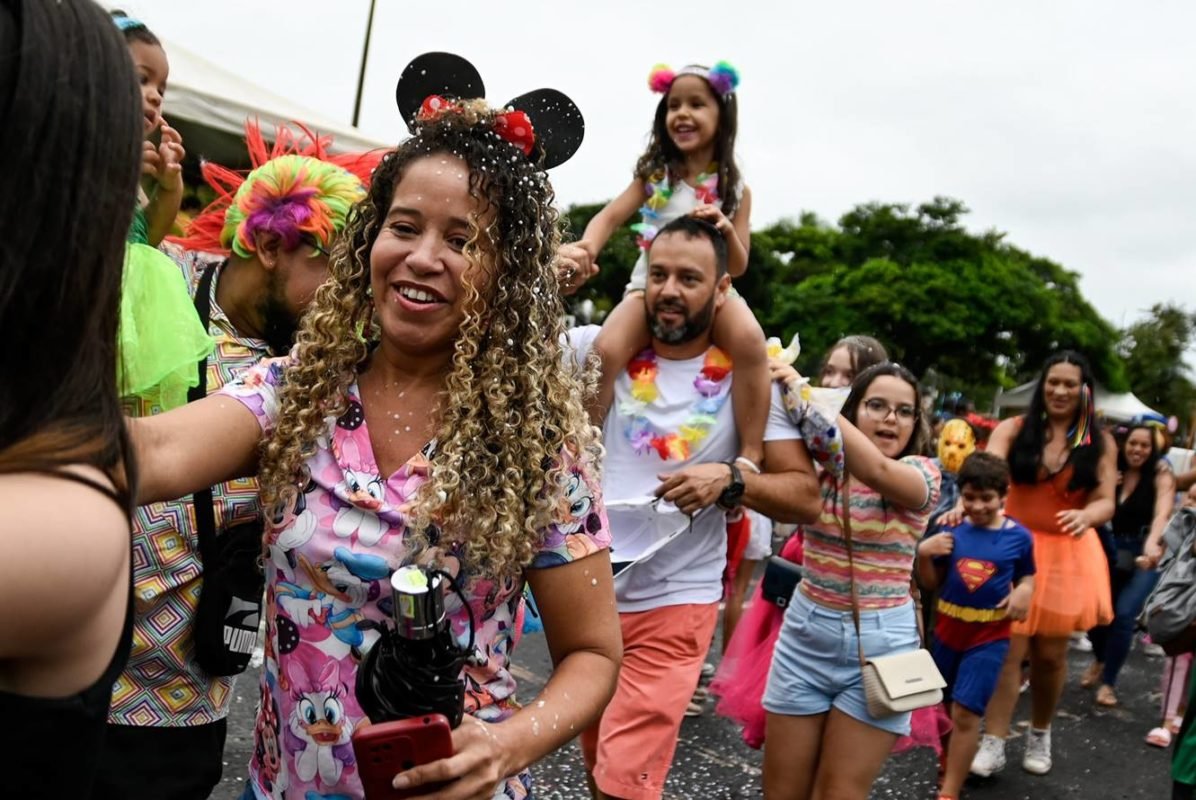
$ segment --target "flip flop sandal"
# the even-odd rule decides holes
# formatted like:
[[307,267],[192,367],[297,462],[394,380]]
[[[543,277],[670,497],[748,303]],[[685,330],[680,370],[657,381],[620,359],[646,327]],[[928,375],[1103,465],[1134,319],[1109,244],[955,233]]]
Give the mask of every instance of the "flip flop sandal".
[[1156,728],[1146,735],[1146,743],[1152,747],[1160,747],[1166,749],[1171,746],[1171,732],[1165,728]]

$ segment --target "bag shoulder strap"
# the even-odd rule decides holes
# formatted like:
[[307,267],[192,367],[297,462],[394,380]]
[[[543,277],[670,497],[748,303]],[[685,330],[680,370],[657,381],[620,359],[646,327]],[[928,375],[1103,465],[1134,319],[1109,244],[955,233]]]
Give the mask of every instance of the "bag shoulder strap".
[[854,566],[854,553],[851,518],[850,499],[850,475],[846,472],[843,479],[842,490],[843,513],[841,520],[841,525],[845,540],[849,566],[849,577],[851,602],[853,621],[857,637],[858,658],[861,668],[865,666],[866,659],[862,644],[862,637],[860,627],[860,613],[858,591]]
[[[858,658],[862,668],[867,661],[863,648],[860,627],[860,610],[854,563],[854,553],[850,505],[850,476],[845,474],[842,487],[843,505],[841,524],[845,540],[849,566],[850,591],[853,621],[857,636]],[[919,641],[924,647],[926,638],[921,611],[921,593],[911,573],[910,589],[911,597],[914,603],[914,613],[919,634]]]
[[[205,560],[205,556],[215,542],[216,531],[214,501],[210,486],[193,493],[193,503],[198,535],[198,542],[201,560]],[[210,297],[214,279],[221,265],[212,263],[204,272],[199,280],[194,299],[194,304],[202,326],[206,334],[210,324],[211,306]],[[207,396],[208,355],[198,361],[198,384],[188,390],[188,402],[194,402]]]

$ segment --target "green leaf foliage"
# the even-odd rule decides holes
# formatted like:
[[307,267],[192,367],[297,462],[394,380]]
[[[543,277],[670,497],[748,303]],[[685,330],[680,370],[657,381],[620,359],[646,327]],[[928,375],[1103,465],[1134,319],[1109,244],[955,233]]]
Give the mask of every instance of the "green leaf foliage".
[[1188,375],[1184,357],[1196,334],[1196,316],[1173,304],[1156,304],[1151,308],[1148,316],[1125,329],[1121,340],[1120,351],[1124,359],[1128,377],[1135,393],[1143,402],[1167,416],[1176,415],[1183,425],[1196,402],[1196,388]]
[[[807,213],[753,232],[748,271],[734,283],[768,333],[787,340],[795,332],[800,332],[803,352],[799,367],[810,375],[829,346],[846,334],[865,333],[878,337],[894,357],[921,376],[933,368],[940,389],[964,392],[982,408],[997,390],[1032,378],[1044,360],[1058,348],[1072,348],[1087,354],[1100,381],[1114,391],[1128,389],[1127,371],[1117,347],[1119,333],[1083,298],[1076,273],[1010,245],[1000,232],[972,233],[959,220],[969,212],[961,201],[941,197],[917,206],[873,203],[858,205],[832,226]],[[637,255],[632,233],[620,229],[598,259],[604,272],[579,295],[605,307],[618,298]],[[566,214],[576,236],[601,205],[572,207]]]

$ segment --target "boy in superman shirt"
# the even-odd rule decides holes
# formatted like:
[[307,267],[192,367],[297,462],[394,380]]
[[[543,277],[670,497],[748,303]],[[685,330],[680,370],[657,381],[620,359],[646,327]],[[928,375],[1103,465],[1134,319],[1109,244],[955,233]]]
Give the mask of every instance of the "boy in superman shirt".
[[1010,481],[1006,461],[985,452],[975,452],[964,461],[957,478],[965,516],[963,522],[919,543],[917,565],[919,581],[926,587],[938,589],[937,616],[933,656],[948,685],[946,696],[951,705],[953,729],[946,755],[946,767],[939,800],[957,800],[979,744],[979,722],[994,691],[1009,648],[1010,621],[1024,619],[1028,613],[1035,572],[1032,535],[1026,528],[1004,516],[1003,507]]

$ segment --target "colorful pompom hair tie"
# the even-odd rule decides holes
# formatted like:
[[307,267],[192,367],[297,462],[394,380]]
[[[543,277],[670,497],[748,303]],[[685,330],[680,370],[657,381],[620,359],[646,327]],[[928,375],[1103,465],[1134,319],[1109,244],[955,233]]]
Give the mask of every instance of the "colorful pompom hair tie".
[[676,78],[686,75],[692,75],[700,77],[707,81],[716,93],[725,98],[735,92],[740,82],[739,71],[725,60],[720,60],[712,67],[697,65],[688,65],[677,71],[672,70],[668,65],[659,63],[653,66],[649,73],[648,84],[651,91],[660,94],[667,94]]

